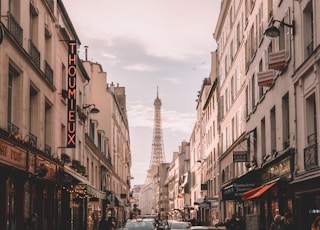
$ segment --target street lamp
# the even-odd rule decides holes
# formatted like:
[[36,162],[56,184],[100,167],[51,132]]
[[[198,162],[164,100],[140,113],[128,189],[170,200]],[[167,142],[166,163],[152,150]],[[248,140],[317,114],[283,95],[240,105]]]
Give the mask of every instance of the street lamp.
[[274,25],[275,22],[279,22],[282,25],[286,26],[290,28],[292,28],[292,34],[295,35],[295,23],[296,22],[292,21],[292,24],[288,24],[282,21],[278,20],[273,20],[272,22],[272,26],[269,27],[265,30],[264,35],[266,35],[266,36],[274,38],[275,37],[279,37],[280,35],[280,30],[275,26]]
[[95,104],[84,104],[83,107],[83,109],[87,109],[91,107],[92,105],[93,107],[90,111],[90,113],[95,114],[100,112],[100,110],[95,107]]

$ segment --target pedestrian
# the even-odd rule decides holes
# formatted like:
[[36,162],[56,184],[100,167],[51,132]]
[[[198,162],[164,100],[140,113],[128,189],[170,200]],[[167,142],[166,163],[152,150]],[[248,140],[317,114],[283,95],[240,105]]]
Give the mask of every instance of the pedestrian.
[[197,224],[197,219],[196,221],[195,217],[193,217],[190,222],[191,222],[192,227],[193,226],[196,226]]
[[107,222],[103,217],[100,221],[99,226],[99,230],[107,230]]
[[116,230],[117,224],[116,218],[111,216],[110,216],[107,221],[107,230]]
[[279,214],[276,214],[274,218],[274,221],[271,223],[270,230],[285,230],[285,218]]
[[311,226],[311,230],[320,230],[320,216],[317,216],[315,220],[314,221]]
[[293,222],[293,217],[292,213],[288,212],[284,214],[285,218],[285,229],[288,230],[293,230],[295,229],[294,220]]
[[33,212],[29,218],[27,219],[25,227],[25,230],[38,230],[38,223],[39,215],[37,213]]

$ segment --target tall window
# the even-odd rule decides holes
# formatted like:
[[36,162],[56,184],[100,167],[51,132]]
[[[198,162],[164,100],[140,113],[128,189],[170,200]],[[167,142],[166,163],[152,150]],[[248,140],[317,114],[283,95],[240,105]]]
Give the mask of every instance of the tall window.
[[270,129],[271,133],[271,148],[272,152],[273,152],[277,150],[276,142],[277,138],[277,134],[276,129],[277,128],[276,121],[276,112],[275,107],[273,107],[270,112],[270,125],[271,131]]
[[9,124],[14,124],[18,122],[19,118],[20,115],[18,111],[20,111],[19,106],[20,108],[20,99],[21,91],[19,90],[20,86],[20,80],[18,71],[15,69],[10,65],[9,68],[8,87],[8,96],[7,115],[7,120]]
[[52,112],[51,106],[47,101],[45,104],[45,116],[44,137],[45,149],[48,154],[51,154],[51,146],[50,148],[52,138],[51,131],[53,129],[52,124],[52,116],[51,112]]
[[61,132],[60,137],[61,135],[60,145],[61,147],[65,147],[66,145],[67,138],[66,134],[67,130],[66,132],[66,126],[62,124],[61,125]]
[[282,99],[282,118],[283,136],[283,148],[285,149],[289,147],[290,143],[290,125],[289,118],[289,94],[287,93]]
[[264,117],[261,121],[261,151],[262,157],[263,159],[266,155],[266,130],[265,123],[265,119]]
[[316,110],[317,112],[316,103],[316,99],[315,94],[313,94],[307,98],[306,101],[306,119],[307,137],[307,145],[312,145],[316,143],[317,139],[317,115]]
[[95,124],[92,119],[91,121],[90,119],[90,122],[89,127],[90,125],[89,130],[89,137],[90,137],[93,142],[94,140],[94,136],[95,128]]
[[102,138],[102,133],[100,130],[98,133],[98,148],[101,153],[102,151],[102,140],[103,136]]
[[19,23],[20,21],[20,0],[9,0],[9,10],[10,12]]
[[35,135],[38,130],[39,120],[39,112],[38,114],[39,108],[39,97],[38,92],[31,84],[30,87],[30,94],[29,117],[29,132]]
[[254,109],[256,102],[256,87],[255,74],[253,74],[251,80],[251,106],[252,110]]
[[314,25],[313,12],[313,8],[312,1],[309,1],[303,12],[303,20],[304,26],[303,24],[304,32],[304,37],[305,54],[305,58],[309,57],[312,54],[314,47],[313,43],[314,39],[314,28],[313,30]]

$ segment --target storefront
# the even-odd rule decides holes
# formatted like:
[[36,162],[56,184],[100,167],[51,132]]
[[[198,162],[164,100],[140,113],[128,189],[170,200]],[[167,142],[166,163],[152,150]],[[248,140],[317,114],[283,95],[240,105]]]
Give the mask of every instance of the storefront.
[[291,184],[294,190],[294,208],[295,212],[294,215],[295,219],[295,223],[298,229],[311,229],[311,225],[315,218],[320,215],[320,171],[314,171],[311,175],[300,178],[294,180]]
[[56,188],[57,180],[57,166],[56,162],[45,154],[29,145],[13,138],[3,136],[0,140],[0,172],[1,176],[0,183],[0,196],[3,202],[0,202],[0,229],[23,229],[26,221],[31,215],[32,212],[36,212],[40,216],[38,226],[42,229],[57,229],[58,211],[57,192]]
[[97,229],[102,215],[101,211],[102,211],[103,202],[106,198],[106,194],[92,186],[89,181],[79,175],[69,167],[65,166],[60,171],[62,181],[61,182],[61,225],[63,229]]
[[288,212],[293,213],[293,204],[292,202],[293,198],[292,187],[289,183],[292,181],[294,168],[294,149],[288,149],[272,160],[266,163],[260,170],[259,176],[260,186],[254,188],[242,194],[242,200],[245,201],[246,211],[247,209],[246,218],[246,222],[250,229],[269,229],[271,223],[275,215],[279,214],[283,215]]
[[119,227],[124,223],[125,219],[125,211],[124,209],[125,205],[121,198],[114,193],[114,192],[107,190],[106,191],[106,199],[103,206],[104,209],[106,214],[106,219],[108,219],[110,217],[115,217],[117,221],[117,223]]
[[224,209],[223,208],[224,212],[221,216],[223,217],[222,222],[227,218],[231,218],[232,216],[233,215],[238,216],[245,217],[245,214],[249,212],[245,210],[246,208],[243,203],[242,198],[243,193],[254,188],[258,185],[258,169],[252,169],[245,174],[235,179],[227,185],[221,189],[221,201],[223,205]]

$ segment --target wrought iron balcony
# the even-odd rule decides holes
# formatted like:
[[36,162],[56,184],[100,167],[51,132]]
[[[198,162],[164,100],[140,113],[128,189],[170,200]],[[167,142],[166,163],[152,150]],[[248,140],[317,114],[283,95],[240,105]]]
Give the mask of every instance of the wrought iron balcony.
[[46,78],[51,82],[49,83],[53,83],[53,70],[49,64],[48,65],[47,61],[43,61],[45,62],[45,72],[44,70]]
[[51,156],[51,146],[50,146],[46,144],[45,145],[45,154],[49,156]]
[[314,168],[318,166],[318,158],[317,160],[318,152],[318,143],[311,145],[305,148],[304,149],[304,166],[306,170],[308,170]]
[[47,3],[51,11],[54,12],[54,1],[52,0],[46,0]]
[[37,136],[33,135],[35,134],[30,133],[24,137],[24,142],[27,137],[28,139],[29,140],[25,142],[33,147],[37,147]]
[[36,65],[36,66],[40,67],[40,52],[37,48],[33,43],[32,40],[29,40],[29,54],[31,59]]
[[22,28],[12,14],[8,13],[9,21],[9,30],[10,32],[16,40],[22,47],[23,44],[23,30]]
[[307,57],[311,56],[314,50],[313,40],[307,45],[306,50],[307,48]]
[[12,123],[8,122],[8,130],[7,130],[9,134],[9,135],[14,136],[18,135],[19,133],[19,127],[18,127],[13,124]]

